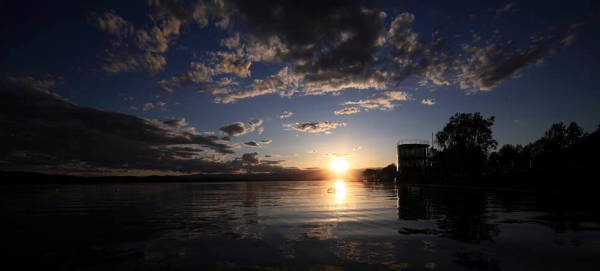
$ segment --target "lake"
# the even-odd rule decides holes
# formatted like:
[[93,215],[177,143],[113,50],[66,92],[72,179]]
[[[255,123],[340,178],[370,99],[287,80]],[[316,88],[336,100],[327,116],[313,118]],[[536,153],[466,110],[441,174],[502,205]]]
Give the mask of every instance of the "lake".
[[230,269],[397,270],[598,270],[600,262],[600,196],[589,193],[527,192],[367,183],[341,180],[320,181],[196,183],[161,183],[0,186],[3,245],[6,249],[4,265],[15,263],[22,269],[35,268],[69,270],[182,270]]

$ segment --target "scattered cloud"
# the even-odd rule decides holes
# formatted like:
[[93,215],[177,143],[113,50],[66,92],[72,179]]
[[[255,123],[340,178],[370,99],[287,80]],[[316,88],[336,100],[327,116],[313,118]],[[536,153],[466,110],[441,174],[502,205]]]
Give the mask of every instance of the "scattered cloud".
[[211,82],[214,72],[208,67],[205,64],[196,62],[192,62],[190,65],[190,70],[182,74],[177,75],[170,78],[159,81],[160,88],[167,92],[172,92],[177,89],[184,87],[193,83],[207,82]]
[[354,106],[352,107],[348,107],[338,110],[334,111],[334,114],[337,115],[347,115],[356,114],[362,111],[360,109],[359,107],[354,107]]
[[49,90],[61,84],[62,84],[62,78],[58,77],[53,77],[49,76],[45,79],[39,79],[32,76],[19,76],[7,73],[3,73],[5,74],[0,74],[0,79],[13,87],[18,88],[29,89],[41,92],[52,95],[56,97],[60,97]]
[[[44,89],[38,89],[40,85],[23,86],[20,81],[10,82],[4,79],[0,99],[0,124],[3,128],[0,132],[0,156],[3,162],[0,167],[4,168],[65,174],[104,175],[109,174],[161,174],[208,173],[271,172],[280,172],[292,170],[280,166],[282,161],[259,160],[258,153],[244,154],[240,157],[226,158],[233,155],[235,146],[223,143],[218,137],[210,134],[196,132],[194,127],[189,127],[185,119],[149,120],[126,114],[111,112],[75,105]],[[249,126],[262,125],[262,120],[251,120]],[[272,143],[271,139],[259,140],[260,145]]]
[[[2,149],[1,154],[4,159],[16,163],[45,164],[58,164],[76,160],[100,167],[121,167],[126,163],[130,168],[167,170],[177,169],[180,156],[190,157],[192,149],[186,149],[187,155],[183,155],[181,145],[191,146],[197,153],[209,151],[217,155],[225,155],[234,153],[228,145],[220,143],[217,137],[200,135],[170,129],[161,122],[156,122],[124,114],[108,112],[78,106],[34,89],[20,89],[16,91],[0,91],[2,103],[0,110],[3,117],[2,124],[5,129],[0,133]],[[202,166],[215,166],[211,164],[201,163],[196,166],[184,163],[182,170],[202,170]],[[12,153],[26,153],[26,158],[13,157]],[[18,102],[28,99],[28,103]]]
[[285,111],[278,117],[281,119],[289,118],[293,116],[295,114],[292,112]]
[[236,49],[240,47],[240,37],[239,33],[235,33],[234,35],[222,40],[221,41],[221,45],[229,49]]
[[132,24],[128,22],[123,18],[116,14],[115,10],[110,10],[102,14],[97,14],[91,18],[93,24],[97,26],[101,30],[111,35],[121,39],[127,38],[129,36],[134,34],[135,30]]
[[394,18],[388,31],[387,39],[391,45],[395,47],[396,53],[400,53],[403,55],[409,55],[414,54],[423,49],[423,45],[419,40],[418,34],[412,30],[412,25],[414,21],[415,17],[412,13],[401,13]]
[[262,125],[263,124],[263,120],[261,119],[252,119],[247,123],[253,127],[257,127]]
[[250,141],[243,143],[246,145],[252,147],[258,147],[272,143],[272,140],[270,139],[263,139],[265,140],[255,141]]
[[421,104],[431,106],[436,104],[436,101],[433,99],[422,99],[421,102]]
[[343,103],[346,105],[357,105],[363,108],[369,109],[390,110],[395,109],[396,104],[392,102],[399,101],[404,101],[412,99],[411,95],[406,92],[402,91],[386,91],[388,92],[379,93],[374,95],[370,98],[357,101],[350,101]]
[[220,130],[228,136],[238,136],[243,135],[249,132],[249,130],[245,124],[246,123],[241,122],[237,122],[232,124],[221,127]]
[[272,140],[270,139],[264,139],[259,142],[264,145],[271,144],[272,142]]
[[258,142],[254,141],[251,141],[243,143],[248,146],[256,147],[260,146]]
[[262,125],[263,121],[262,119],[251,119],[250,121],[246,123],[242,122],[238,122],[228,125],[221,127],[220,129],[223,133],[229,137],[235,137],[243,135],[249,133],[253,132]]
[[167,62],[163,54],[168,50],[170,46],[180,35],[180,30],[183,25],[195,22],[201,27],[206,26],[207,7],[203,1],[197,1],[193,3],[185,3],[177,1],[168,1],[152,0],[147,2],[153,10],[151,17],[154,25],[150,27],[138,28],[112,10],[99,14],[92,14],[90,21],[101,30],[114,38],[111,42],[111,48],[107,50],[104,64],[102,68],[105,72],[114,73],[129,72],[139,70],[145,70],[150,74],[155,74],[162,71]]
[[510,41],[504,44],[496,43],[489,43],[482,47],[467,45],[463,46],[463,51],[467,57],[459,62],[457,80],[459,87],[469,92],[488,91],[507,78],[509,78],[520,70],[533,64],[539,64],[546,57],[553,54],[559,47],[571,45],[576,31],[582,24],[572,24],[566,32],[557,34],[550,34],[530,37],[531,44],[525,49],[518,48]]
[[327,133],[331,130],[340,127],[345,127],[347,123],[340,122],[320,121],[315,122],[299,123],[291,124],[287,124],[283,126],[287,128],[296,131],[311,133]]
[[509,12],[514,9],[515,5],[516,4],[512,1],[508,1],[503,7],[496,10],[496,16],[500,15],[501,13],[505,13]]
[[181,118],[179,119],[174,119],[164,120],[163,123],[169,126],[175,127],[178,128],[183,127],[188,125],[188,124],[185,118]]
[[165,102],[157,101],[159,102],[153,102],[155,103],[150,102],[143,104],[142,109],[144,111],[148,111],[150,110],[157,109],[161,111],[165,111],[167,110]]
[[243,154],[241,159],[243,163],[252,165],[256,165],[260,163],[260,159],[258,153],[256,152],[252,152],[254,153],[247,153]]
[[285,67],[277,73],[264,79],[255,79],[250,85],[249,89],[228,93],[227,95],[215,97],[214,101],[217,103],[226,103],[224,104],[232,103],[238,100],[269,94],[277,93],[281,96],[289,97],[295,92],[299,79],[297,74],[290,73],[288,68]]
[[[160,88],[168,92],[193,84],[199,92],[213,95],[213,102],[228,104],[240,100],[266,95],[289,97],[297,95],[340,95],[341,91],[349,89],[389,90],[410,77],[417,77],[419,85],[433,88],[454,85],[471,92],[488,91],[523,68],[540,62],[561,46],[569,46],[573,41],[577,26],[572,27],[564,33],[532,36],[530,44],[520,49],[514,43],[500,44],[496,36],[485,41],[476,33],[471,33],[472,40],[460,50],[448,46],[443,41],[453,33],[445,33],[438,29],[427,35],[416,32],[413,26],[418,19],[414,13],[402,12],[389,19],[387,13],[361,1],[334,2],[310,1],[299,5],[293,2],[263,1],[253,2],[227,0],[215,1],[149,1],[153,26],[136,27],[112,10],[92,16],[91,22],[113,38],[111,48],[107,50],[103,70],[112,73],[144,69],[152,74],[162,71],[167,62],[165,54],[180,35],[184,25],[208,26],[209,22],[231,34],[221,41],[219,49],[206,54],[208,59],[191,63],[188,71],[159,81]],[[265,77],[237,82],[228,76],[245,79],[251,76],[253,63],[282,64],[282,69]],[[360,108],[390,110],[394,107],[393,103],[382,104],[376,103],[358,104]],[[514,1],[509,1],[495,12],[504,13],[514,9]]]
[[215,54],[221,58],[221,62],[216,65],[215,69],[217,73],[234,74],[240,77],[246,77],[250,76],[250,69],[252,62],[246,59],[243,55],[227,52],[220,51]]

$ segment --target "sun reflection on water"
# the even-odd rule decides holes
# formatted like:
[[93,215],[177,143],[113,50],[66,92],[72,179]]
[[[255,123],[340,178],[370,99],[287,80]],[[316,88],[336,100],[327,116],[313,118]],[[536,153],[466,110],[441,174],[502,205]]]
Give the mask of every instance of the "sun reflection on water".
[[340,179],[336,180],[334,185],[335,189],[335,196],[336,204],[344,204],[346,203],[347,195],[346,184],[344,180]]

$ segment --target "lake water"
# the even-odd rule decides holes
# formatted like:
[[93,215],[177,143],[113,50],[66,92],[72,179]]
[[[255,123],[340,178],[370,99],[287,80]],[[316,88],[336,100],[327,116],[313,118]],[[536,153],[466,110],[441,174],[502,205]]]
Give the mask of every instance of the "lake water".
[[201,183],[159,183],[0,186],[2,242],[5,249],[3,265],[15,263],[24,270],[28,267],[68,270],[189,270],[226,269],[405,270],[600,270],[600,200],[597,194],[557,193],[533,193],[367,183],[337,180],[323,181]]

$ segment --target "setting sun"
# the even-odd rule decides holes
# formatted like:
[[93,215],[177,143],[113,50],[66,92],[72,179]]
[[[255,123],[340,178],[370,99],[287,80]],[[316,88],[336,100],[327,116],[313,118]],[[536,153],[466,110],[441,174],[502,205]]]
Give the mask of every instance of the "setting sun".
[[339,174],[347,171],[349,167],[349,164],[345,158],[341,157],[337,157],[331,162],[330,167],[333,171]]

